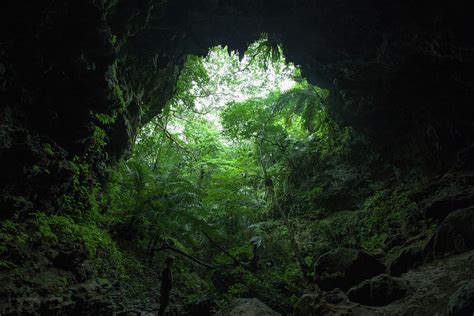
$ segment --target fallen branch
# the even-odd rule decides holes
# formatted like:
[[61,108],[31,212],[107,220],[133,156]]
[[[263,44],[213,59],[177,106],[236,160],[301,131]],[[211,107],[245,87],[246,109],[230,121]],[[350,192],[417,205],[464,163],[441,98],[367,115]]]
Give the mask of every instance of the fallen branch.
[[235,264],[244,266],[248,266],[248,264],[247,263],[243,263],[236,258],[226,250],[222,247],[215,241],[205,232],[203,230],[203,233],[208,240],[217,248],[220,250],[230,258],[234,261]]
[[221,267],[219,266],[215,266],[205,262],[200,259],[193,256],[183,251],[168,244],[164,244],[164,245],[158,248],[151,249],[154,251],[170,250],[179,254],[194,262],[195,263],[205,267],[209,269],[217,269]]

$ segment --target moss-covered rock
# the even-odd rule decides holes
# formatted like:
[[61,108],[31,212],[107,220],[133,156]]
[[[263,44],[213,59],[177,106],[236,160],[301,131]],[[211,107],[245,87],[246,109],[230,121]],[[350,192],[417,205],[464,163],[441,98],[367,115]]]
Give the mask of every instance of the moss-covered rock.
[[385,257],[385,263],[389,274],[395,276],[399,276],[403,273],[407,271],[411,268],[422,262],[424,258],[423,252],[426,242],[425,240],[417,240],[419,241],[408,242],[402,245],[392,248],[389,252]]

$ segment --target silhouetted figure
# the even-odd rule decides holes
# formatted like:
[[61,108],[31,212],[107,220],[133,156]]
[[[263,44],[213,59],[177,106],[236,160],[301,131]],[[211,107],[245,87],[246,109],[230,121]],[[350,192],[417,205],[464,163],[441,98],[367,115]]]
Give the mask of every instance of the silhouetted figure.
[[158,316],[163,316],[166,308],[169,304],[170,294],[173,284],[173,277],[171,268],[173,263],[174,259],[173,257],[167,257],[165,261],[166,265],[166,266],[162,273],[162,282],[160,292],[160,306],[158,314]]

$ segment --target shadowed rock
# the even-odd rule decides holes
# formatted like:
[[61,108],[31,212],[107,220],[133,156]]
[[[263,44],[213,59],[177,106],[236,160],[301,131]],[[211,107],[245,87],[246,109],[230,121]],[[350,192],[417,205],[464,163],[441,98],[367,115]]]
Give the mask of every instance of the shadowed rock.
[[472,280],[467,283],[458,289],[449,299],[448,307],[447,312],[449,316],[460,316],[469,315],[469,316],[474,314],[474,280]]
[[324,290],[331,290],[335,288],[346,290],[355,285],[367,279],[382,273],[385,271],[385,266],[372,256],[366,252],[362,250],[343,248],[338,248],[321,255],[318,259],[315,266],[315,282]]
[[394,277],[384,274],[382,274],[364,282],[352,288],[348,292],[348,296],[352,301],[366,305],[373,306],[383,306],[388,304],[407,295],[410,289],[410,287],[407,281],[400,278]]
[[467,208],[458,210],[452,213],[441,223],[436,232],[430,240],[425,249],[425,255],[432,257],[440,256],[454,252],[461,253],[474,248],[474,207]]
[[412,243],[407,242],[406,244],[392,248],[386,257],[385,262],[389,274],[395,276],[399,276],[403,273],[407,271],[418,264],[423,260],[423,251],[426,241],[424,240],[420,240]]
[[216,315],[221,316],[278,316],[282,314],[276,312],[271,309],[261,301],[255,298],[240,298],[232,301],[231,304],[226,307],[217,313]]
[[339,289],[335,289],[329,292],[322,292],[306,294],[299,299],[295,305],[294,316],[313,316],[332,315],[330,316],[339,315],[372,315],[371,311],[354,303],[350,302],[346,295]]

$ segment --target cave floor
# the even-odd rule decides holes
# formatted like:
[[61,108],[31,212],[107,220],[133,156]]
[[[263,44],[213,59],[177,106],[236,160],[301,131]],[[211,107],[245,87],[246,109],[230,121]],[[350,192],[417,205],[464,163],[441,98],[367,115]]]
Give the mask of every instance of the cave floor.
[[404,298],[382,307],[366,307],[376,315],[446,315],[446,309],[449,298],[455,290],[461,286],[466,282],[474,278],[474,250],[461,254],[443,258],[409,271],[400,277],[408,281],[413,288],[413,292]]

